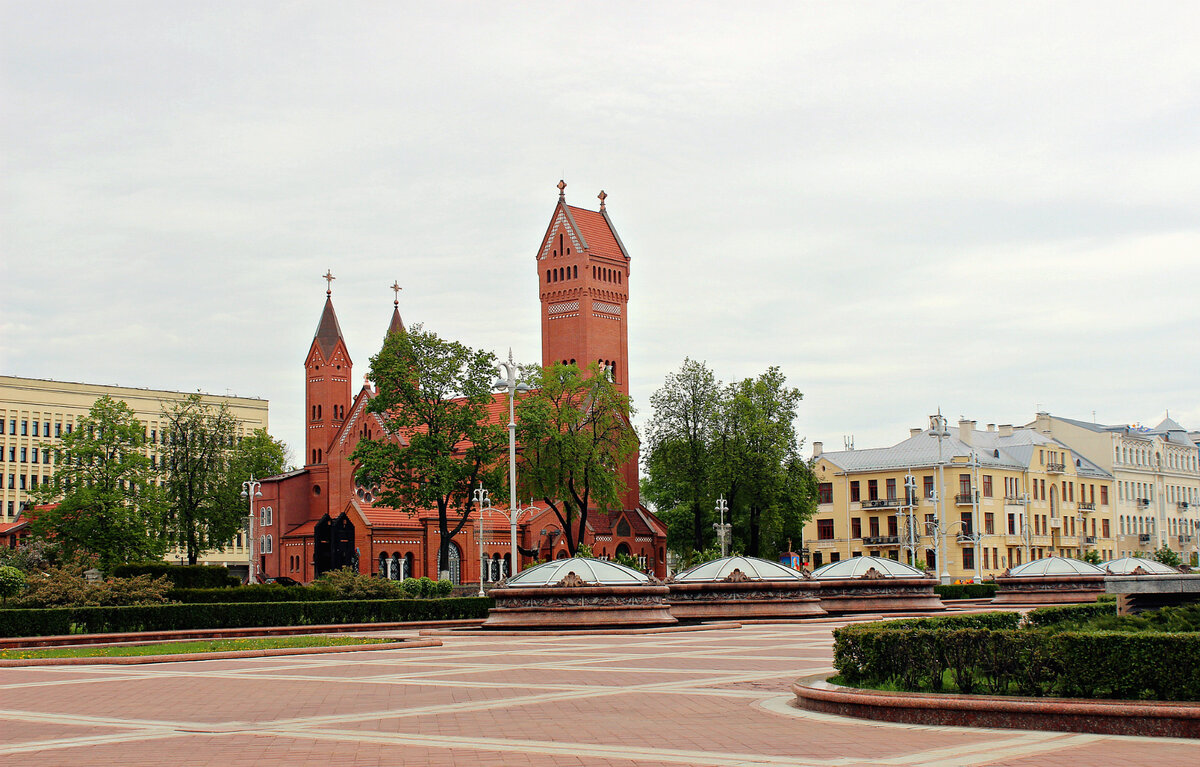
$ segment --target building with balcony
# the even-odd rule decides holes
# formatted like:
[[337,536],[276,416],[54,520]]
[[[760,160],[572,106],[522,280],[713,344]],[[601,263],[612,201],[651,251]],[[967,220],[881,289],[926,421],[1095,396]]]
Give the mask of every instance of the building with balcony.
[[856,556],[872,555],[907,560],[913,556],[918,566],[937,569],[939,543],[945,558],[939,573],[952,579],[989,578],[1024,562],[1053,555],[1082,557],[1093,549],[1103,560],[1117,555],[1112,478],[1107,471],[1063,443],[1032,428],[990,424],[978,430],[975,421],[961,420],[956,428],[936,429],[931,417],[931,428],[913,428],[908,438],[887,448],[825,452],[814,442],[814,468],[819,484],[819,506],[804,531],[807,565],[814,567]]
[[[189,396],[186,392],[91,384],[9,376],[0,377],[0,529],[23,530],[21,514],[29,504],[29,492],[49,479],[54,473],[54,447],[63,434],[70,433],[82,417],[86,416],[96,400],[105,395],[128,405],[145,427],[147,449],[152,455],[163,437],[163,411]],[[204,394],[202,400],[212,406],[226,405],[238,422],[239,436],[268,426],[268,400],[262,399]],[[204,554],[201,564],[218,564],[245,568],[249,561],[248,540],[241,534],[224,549]],[[171,551],[166,559],[179,562],[183,554]]]
[[1197,445],[1200,434],[1188,431],[1168,416],[1153,428],[1136,425],[1108,425],[1065,418],[1042,412],[1027,427],[1067,445],[1112,475],[1118,556],[1147,556],[1164,545],[1174,549],[1186,563],[1200,562],[1200,455]]

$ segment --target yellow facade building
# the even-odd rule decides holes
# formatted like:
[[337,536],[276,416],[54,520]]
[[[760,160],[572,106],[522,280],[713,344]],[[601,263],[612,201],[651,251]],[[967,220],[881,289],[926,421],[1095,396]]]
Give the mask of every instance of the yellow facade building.
[[[106,395],[126,403],[145,426],[149,452],[161,442],[163,410],[188,397],[189,393],[5,376],[0,376],[0,523],[10,528],[29,502],[29,491],[46,482],[54,472],[53,447],[64,433],[69,433],[100,397]],[[239,423],[239,436],[268,426],[268,401],[263,399],[203,394],[202,399],[211,406],[226,405]],[[207,553],[201,563],[246,566],[250,554],[244,535],[240,535],[225,550]],[[179,552],[170,552],[166,558],[173,561],[180,558]]]
[[806,559],[813,568],[853,556],[871,555],[911,561],[939,574],[943,581],[988,579],[1024,562],[1053,555],[1081,557],[1094,550],[1104,560],[1112,558],[1116,549],[1112,475],[1055,439],[1034,429],[1004,425],[977,429],[974,421],[961,420],[955,429],[938,416],[933,416],[927,429],[912,428],[909,438],[891,447],[826,453],[814,442],[814,469],[819,485],[818,511],[805,527]]

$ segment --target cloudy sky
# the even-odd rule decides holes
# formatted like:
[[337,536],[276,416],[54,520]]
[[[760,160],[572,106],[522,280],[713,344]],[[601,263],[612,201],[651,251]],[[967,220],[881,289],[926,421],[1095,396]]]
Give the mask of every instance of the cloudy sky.
[[540,360],[535,253],[564,177],[570,203],[594,208],[599,190],[632,256],[630,372],[643,423],[651,394],[685,356],[706,360],[726,381],[778,365],[804,394],[798,431],[832,449],[852,434],[858,448],[891,444],[937,408],[983,422],[1027,423],[1037,409],[1101,422],[1156,422],[1165,412],[1200,429],[1200,5],[1193,3],[597,3],[47,2],[0,2],[0,374],[266,397],[274,432],[302,452],[303,361],[323,303],[327,267],[335,273],[334,300],[359,376],[382,339],[398,279],[404,320],[523,361]]

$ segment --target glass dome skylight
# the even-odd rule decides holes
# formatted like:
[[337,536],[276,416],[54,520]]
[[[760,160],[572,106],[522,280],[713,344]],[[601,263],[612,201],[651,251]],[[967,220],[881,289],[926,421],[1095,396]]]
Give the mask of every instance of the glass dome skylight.
[[698,565],[674,576],[674,581],[679,583],[696,582],[710,582],[723,581],[735,570],[739,570],[751,581],[796,581],[805,579],[804,573],[779,563],[753,557],[733,556],[715,560]]
[[813,572],[812,577],[819,579],[841,579],[860,578],[873,568],[884,577],[893,578],[921,578],[926,576],[924,572],[912,566],[887,558],[867,556],[861,556],[839,561],[825,565]]
[[1178,574],[1179,570],[1155,560],[1139,557],[1123,557],[1102,563],[1098,566],[1103,570],[1112,575],[1130,575],[1139,567],[1147,573],[1152,575],[1165,574]]
[[585,584],[610,586],[625,585],[636,585],[649,583],[649,578],[644,574],[614,562],[582,557],[574,557],[547,562],[527,569],[507,580],[507,586],[532,587],[554,586],[573,572]]
[[1011,577],[1035,577],[1061,575],[1105,575],[1104,570],[1087,562],[1071,558],[1053,556],[1031,561],[1011,569],[1008,574]]

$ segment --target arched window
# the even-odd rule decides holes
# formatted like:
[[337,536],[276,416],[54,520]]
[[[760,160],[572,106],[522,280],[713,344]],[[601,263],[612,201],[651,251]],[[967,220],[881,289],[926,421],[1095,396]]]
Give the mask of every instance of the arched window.
[[412,552],[409,552],[405,554],[403,562],[404,568],[402,575],[403,578],[414,577],[414,556]]
[[502,562],[502,577],[505,578],[509,577],[512,571],[511,568],[511,553],[505,553]]
[[389,557],[386,551],[379,553],[378,576],[382,578],[391,578],[390,574],[388,570],[389,561]]
[[546,281],[547,283],[551,282],[551,274],[550,270],[546,270]]
[[317,407],[317,417],[319,420],[322,416],[322,405],[318,404]]
[[576,265],[572,267],[573,277],[573,278],[577,279],[578,277],[578,266]]
[[389,578],[395,580],[403,580],[405,576],[403,566],[403,561],[400,556],[399,552],[395,552],[392,556],[389,567]]

